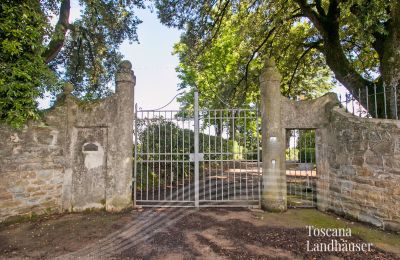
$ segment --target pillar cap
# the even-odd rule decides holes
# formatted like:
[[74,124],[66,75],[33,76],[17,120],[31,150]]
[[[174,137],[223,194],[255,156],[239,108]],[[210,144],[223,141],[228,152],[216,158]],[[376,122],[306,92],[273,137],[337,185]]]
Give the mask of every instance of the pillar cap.
[[276,64],[274,58],[268,58],[265,60],[264,66],[265,70],[267,68],[276,68]]
[[131,62],[127,60],[124,60],[120,62],[118,66],[118,71],[121,72],[130,72],[132,70],[132,66]]
[[72,93],[74,89],[74,87],[72,83],[68,82],[66,82],[63,87],[63,93],[66,95],[68,95]]
[[115,82],[134,82],[135,85],[136,79],[132,70],[132,66],[131,62],[127,60],[124,60],[119,63],[117,71],[115,80],[117,81]]

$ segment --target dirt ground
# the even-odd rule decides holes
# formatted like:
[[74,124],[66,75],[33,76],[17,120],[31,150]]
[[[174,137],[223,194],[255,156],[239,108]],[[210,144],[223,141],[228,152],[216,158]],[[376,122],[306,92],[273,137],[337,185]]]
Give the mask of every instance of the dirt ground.
[[[148,209],[141,211],[132,211],[116,214],[97,212],[41,217],[37,220],[0,226],[0,258],[5,259],[11,258],[16,259],[26,258],[43,259],[53,258],[66,259],[228,259],[400,259],[400,235],[386,232],[364,225],[343,220],[335,216],[308,209],[291,210],[282,214],[243,209],[201,209],[197,211],[192,209],[176,208],[174,209]],[[351,228],[352,236],[346,237],[347,243],[369,242],[374,244],[370,252],[307,252],[307,240],[311,243],[329,243],[332,238],[309,236],[306,225],[330,228]]]

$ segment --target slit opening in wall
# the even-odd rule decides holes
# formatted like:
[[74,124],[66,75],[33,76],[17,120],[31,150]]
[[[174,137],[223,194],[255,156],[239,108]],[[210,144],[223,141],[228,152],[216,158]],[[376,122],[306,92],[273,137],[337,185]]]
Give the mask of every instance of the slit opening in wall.
[[286,169],[287,197],[288,207],[294,208],[301,207],[316,207],[317,198],[316,189],[318,175],[317,174],[316,160],[315,133],[315,129],[286,129],[286,136],[285,159]]

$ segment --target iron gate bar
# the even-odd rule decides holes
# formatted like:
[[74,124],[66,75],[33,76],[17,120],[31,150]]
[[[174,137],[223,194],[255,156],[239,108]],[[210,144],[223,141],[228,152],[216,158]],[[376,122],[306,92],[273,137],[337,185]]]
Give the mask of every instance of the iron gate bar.
[[[316,181],[317,175],[315,151],[315,130],[311,129],[287,129],[288,141],[288,158],[286,158],[287,170],[288,202],[289,206],[302,207],[316,207]],[[310,168],[308,164],[313,164]],[[291,205],[291,203],[295,203],[297,205]],[[297,167],[293,168],[295,164]]]
[[198,91],[196,87],[194,94],[194,153],[195,173],[195,207],[199,208],[199,155],[199,110],[198,95]]
[[[161,111],[149,110],[138,110],[136,105],[135,112],[135,146],[134,193],[136,197],[135,202],[145,206],[189,206],[193,207],[222,206],[260,206],[260,163],[259,116],[258,109],[224,109],[200,110],[197,106],[196,112],[188,116],[187,111],[165,110]],[[248,135],[247,128],[249,122],[254,122],[257,132],[254,136]],[[194,162],[189,161],[188,154],[194,150]],[[242,136],[236,136],[237,130],[241,130]],[[202,152],[204,156],[200,163],[199,156]],[[192,148],[192,138],[195,140]]]

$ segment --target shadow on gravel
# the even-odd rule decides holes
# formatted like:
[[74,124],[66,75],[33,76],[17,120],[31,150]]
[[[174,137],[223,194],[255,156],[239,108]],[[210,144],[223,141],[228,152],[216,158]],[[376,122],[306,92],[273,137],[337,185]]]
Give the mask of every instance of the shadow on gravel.
[[[308,237],[308,231],[304,226],[304,222],[293,225],[290,221],[298,220],[293,218],[302,211],[291,211],[285,214],[277,215],[242,209],[211,209],[203,208],[199,210],[184,208],[163,208],[159,209],[147,209],[140,212],[134,211],[116,215],[106,213],[72,214],[36,222],[19,224],[0,229],[0,258],[31,258],[40,259],[57,257],[59,259],[164,259],[254,259],[336,259],[340,258],[349,259],[400,259],[395,255],[374,247],[370,252],[307,252],[307,239],[311,244],[318,243],[329,243],[332,238],[326,237]],[[348,242],[360,243],[364,241],[357,236],[343,238]],[[319,218],[328,220],[329,216],[318,213]]]

